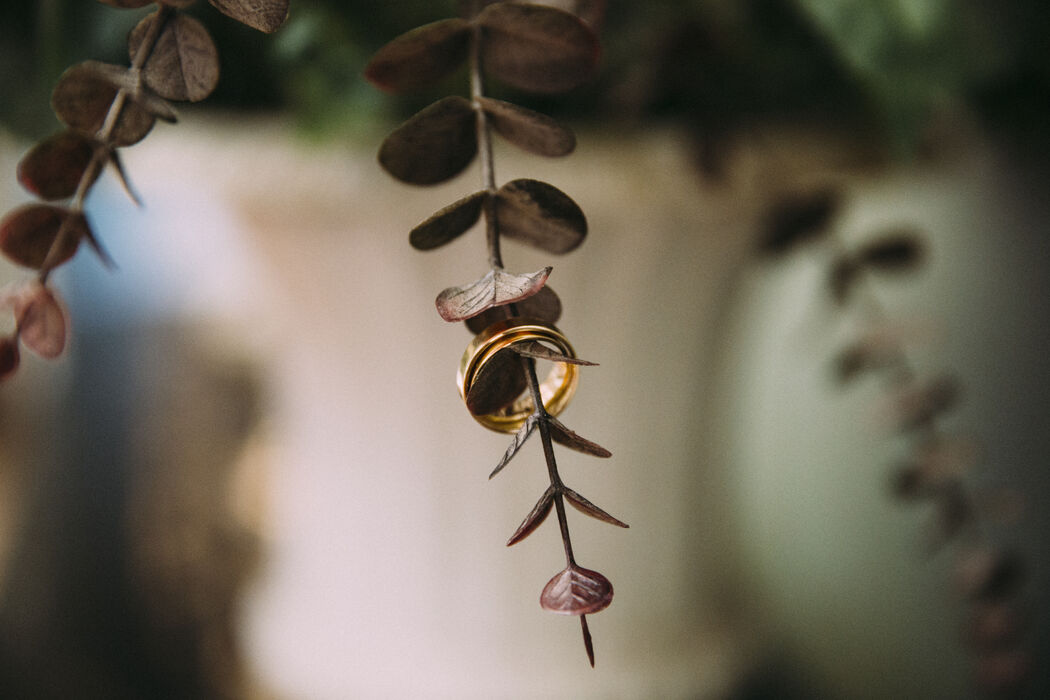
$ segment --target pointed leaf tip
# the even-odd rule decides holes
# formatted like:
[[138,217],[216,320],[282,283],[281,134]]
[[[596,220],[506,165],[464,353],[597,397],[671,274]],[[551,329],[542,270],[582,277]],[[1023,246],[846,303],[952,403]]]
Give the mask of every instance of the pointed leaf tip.
[[527,537],[539,527],[545,520],[549,514],[552,508],[555,491],[554,487],[550,485],[508,541],[506,546],[511,546],[519,542]]
[[491,479],[501,471],[511,460],[518,452],[534,431],[538,424],[538,417],[534,414],[527,418],[525,423],[515,434],[511,444],[494,470],[490,473],[488,478]]
[[582,453],[601,458],[608,458],[612,456],[611,452],[605,448],[580,436],[568,428],[553,416],[548,419],[552,439],[559,444]]
[[576,508],[581,512],[592,517],[609,524],[624,528],[629,528],[629,525],[611,515],[594,504],[577,492],[565,486],[563,492],[566,499]]
[[608,607],[613,598],[613,588],[611,582],[600,573],[575,565],[571,565],[550,579],[541,593],[540,603],[542,608],[552,613],[571,615],[581,615],[595,613]]

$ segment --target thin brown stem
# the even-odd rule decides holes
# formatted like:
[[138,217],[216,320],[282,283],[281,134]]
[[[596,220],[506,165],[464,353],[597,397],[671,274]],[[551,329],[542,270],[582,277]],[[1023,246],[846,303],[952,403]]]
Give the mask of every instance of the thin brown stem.
[[[120,88],[114,97],[102,125],[95,136],[99,144],[80,179],[69,206],[70,211],[82,214],[88,193],[110,157],[110,142],[130,94],[128,88]],[[154,19],[134,56],[130,67],[134,80],[134,91],[141,89],[142,83],[140,72],[152,53],[165,25],[175,13],[175,8],[161,3]],[[70,222],[72,217],[66,217],[61,224],[47,255],[38,273],[38,281],[45,286],[54,269],[61,251],[66,249],[68,237],[74,233]]]

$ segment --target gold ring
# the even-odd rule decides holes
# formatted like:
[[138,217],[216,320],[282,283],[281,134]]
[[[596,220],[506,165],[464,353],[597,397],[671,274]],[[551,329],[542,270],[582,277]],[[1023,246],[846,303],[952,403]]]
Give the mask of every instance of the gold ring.
[[[552,325],[535,319],[517,317],[492,324],[473,339],[463,354],[457,374],[457,384],[464,403],[472,385],[484,366],[499,352],[515,344],[530,341],[547,342],[557,347],[561,354],[575,359],[575,351],[562,333]],[[570,402],[575,392],[578,381],[578,365],[565,362],[555,362],[550,372],[540,385],[540,393],[546,412],[553,416],[559,415]],[[493,413],[471,415],[482,425],[495,431],[513,433],[523,426],[534,410],[531,396],[526,392],[510,404]]]

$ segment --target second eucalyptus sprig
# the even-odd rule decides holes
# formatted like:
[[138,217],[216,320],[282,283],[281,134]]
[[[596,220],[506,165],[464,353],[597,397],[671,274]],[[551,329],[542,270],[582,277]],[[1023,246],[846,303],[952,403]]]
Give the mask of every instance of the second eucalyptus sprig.
[[[507,543],[515,545],[540,526],[553,509],[557,515],[567,565],[545,585],[539,601],[546,611],[579,616],[588,658],[594,664],[593,644],[585,615],[605,609],[612,601],[613,587],[604,575],[578,565],[572,548],[565,501],[586,514],[619,527],[628,527],[564,484],[557,465],[554,443],[597,457],[609,457],[612,453],[572,432],[556,418],[575,393],[579,366],[594,364],[578,359],[568,339],[554,326],[561,314],[561,301],[546,284],[552,267],[525,274],[505,270],[500,242],[506,236],[556,255],[576,249],[588,234],[584,212],[568,195],[546,182],[522,178],[497,186],[492,148],[493,131],[527,152],[549,157],[567,156],[575,147],[574,133],[544,114],[486,96],[485,78],[492,77],[522,91],[557,94],[575,87],[594,75],[600,51],[597,35],[576,14],[528,2],[466,2],[461,16],[425,25],[396,38],[379,50],[365,69],[367,78],[385,91],[404,92],[429,85],[467,63],[471,95],[443,97],[405,122],[387,137],[379,151],[379,163],[398,180],[423,186],[452,179],[479,158],[483,189],[460,199],[413,228],[408,240],[417,250],[433,250],[459,237],[484,219],[489,269],[473,283],[444,289],[435,300],[438,313],[448,322],[464,322],[475,336],[462,358],[458,379],[461,395],[474,419],[486,427],[515,436],[489,478],[500,472],[535,432],[540,436],[550,484]],[[537,372],[536,361],[550,362],[553,368],[542,382]]]

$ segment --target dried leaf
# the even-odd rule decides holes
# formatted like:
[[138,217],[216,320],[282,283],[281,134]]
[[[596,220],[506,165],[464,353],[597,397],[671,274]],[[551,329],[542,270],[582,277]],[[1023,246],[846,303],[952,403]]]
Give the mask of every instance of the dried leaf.
[[20,359],[18,343],[14,338],[6,337],[0,339],[0,382],[11,376],[18,367]]
[[880,271],[891,272],[911,270],[921,265],[925,258],[925,247],[918,233],[910,229],[903,228],[885,233],[874,240],[865,243],[857,252],[854,257],[859,265]]
[[471,228],[479,220],[488,192],[480,191],[462,199],[444,208],[410,231],[409,242],[417,250],[431,250],[450,242]]
[[576,141],[574,133],[546,115],[506,102],[486,97],[479,97],[478,101],[496,132],[509,141],[524,150],[538,155],[550,157],[561,157],[569,154],[575,149]]
[[[490,474],[488,478],[491,479],[501,471],[517,453],[532,434],[538,424],[538,417],[534,414],[528,417],[525,423],[515,434],[511,444],[495,468]],[[507,544],[512,544],[518,540],[512,537],[512,541]],[[519,539],[523,538],[529,533],[524,533]],[[519,534],[522,528],[519,526]]]
[[139,206],[143,206],[143,203],[139,195],[131,185],[124,167],[122,159],[116,149],[112,149],[109,154],[109,160],[115,170],[123,188],[128,196]]
[[611,452],[597,444],[583,438],[568,428],[554,417],[549,417],[549,423],[552,439],[559,444],[582,453],[601,458],[608,458],[612,456]]
[[841,196],[837,190],[825,189],[807,193],[795,193],[773,205],[766,218],[759,243],[760,252],[774,256],[784,254],[797,245],[817,237],[825,232],[831,220],[840,207]]
[[382,47],[365,67],[364,76],[376,86],[388,92],[403,92],[427,86],[440,79],[464,63],[467,57],[471,33],[470,23],[460,18],[452,18],[421,26],[396,38]]
[[552,185],[531,179],[517,179],[506,184],[497,191],[497,210],[501,234],[555,254],[564,254],[576,248],[583,242],[587,232],[587,222],[582,210],[573,200]]
[[20,340],[30,349],[45,358],[52,359],[60,355],[66,344],[66,320],[64,311],[51,290],[36,281],[19,300],[15,310],[16,321]]
[[289,5],[289,0],[208,0],[211,4],[224,14],[255,29],[268,33],[274,32],[287,20]]
[[612,602],[613,590],[611,583],[602,574],[575,565],[571,565],[549,580],[543,590],[539,601],[544,610],[560,614],[581,615],[594,613],[606,608]]
[[573,364],[583,366],[597,366],[597,363],[584,360],[579,358],[567,356],[544,345],[538,341],[524,341],[515,344],[511,347],[517,354],[531,358]]
[[1020,557],[1014,553],[988,547],[978,547],[961,552],[956,562],[954,577],[957,588],[964,597],[988,602],[1004,600],[1017,592],[1025,578],[1024,566]]
[[960,390],[957,380],[948,376],[940,376],[926,382],[918,382],[901,392],[894,398],[890,410],[899,431],[909,431],[927,425],[937,417],[953,408],[959,400]]
[[435,102],[406,121],[386,138],[379,151],[379,163],[393,176],[406,183],[423,185],[439,183],[454,177],[469,165],[477,151],[477,145],[474,109],[469,101],[459,96],[450,96]]
[[978,452],[977,445],[971,440],[959,437],[953,437],[935,439],[917,448],[912,456],[897,468],[894,474],[892,488],[894,494],[903,499],[911,499],[929,496],[951,484],[956,483],[976,461]]
[[612,525],[624,528],[629,528],[629,525],[621,521],[603,510],[578,493],[567,487],[563,487],[563,491],[564,495],[569,502],[580,511],[585,514]]
[[[208,96],[218,84],[220,68],[217,49],[205,27],[194,18],[181,13],[173,16],[164,26],[142,70],[142,76],[145,84],[163,98],[170,100],[197,102]],[[129,36],[129,52],[132,58],[136,55],[151,26],[158,18],[158,12],[141,19]]]
[[[549,285],[545,285],[535,294],[525,299],[515,303],[518,315],[539,320],[551,324],[556,324],[561,317],[562,305],[557,295]],[[473,334],[479,334],[493,324],[505,320],[507,316],[504,309],[497,307],[486,311],[465,321],[465,325]]]
[[591,78],[597,67],[600,54],[599,42],[593,30],[573,14],[554,8],[519,2],[503,2],[487,6],[478,14],[477,20],[483,28],[482,61],[487,71],[509,85],[523,90],[541,93],[560,93],[576,87]]
[[38,270],[43,266],[60,230],[65,222],[67,227],[73,227],[69,235],[64,236],[64,245],[51,262],[55,267],[67,261],[75,254],[81,238],[86,235],[87,223],[82,214],[75,214],[62,207],[44,204],[27,204],[13,210],[0,221],[0,249],[12,262]]
[[515,404],[528,387],[527,378],[518,355],[508,348],[497,353],[477,372],[465,397],[466,406],[473,415],[488,415],[497,413]]
[[551,510],[555,493],[555,489],[552,484],[544,493],[508,541],[506,546],[511,546],[521,541],[527,537],[533,532],[542,524],[549,514]]
[[[53,91],[51,100],[52,108],[61,121],[71,128],[89,135],[94,135],[100,131],[116,95],[124,80],[115,71],[121,71],[126,78],[127,71],[122,67],[88,61],[71,67],[63,73]],[[109,139],[115,146],[127,146],[138,142],[148,134],[155,121],[155,115],[138,101],[126,101]]]
[[45,200],[65,199],[74,195],[98,145],[95,140],[83,134],[67,130],[54,135],[39,143],[27,152],[18,164],[17,173],[18,180],[26,190]]
[[441,292],[436,300],[437,310],[443,319],[450,322],[462,321],[477,315],[493,307],[517,302],[536,294],[544,285],[552,269],[550,266],[530,274],[512,274],[499,269],[491,270],[478,280],[464,287],[451,287]]

